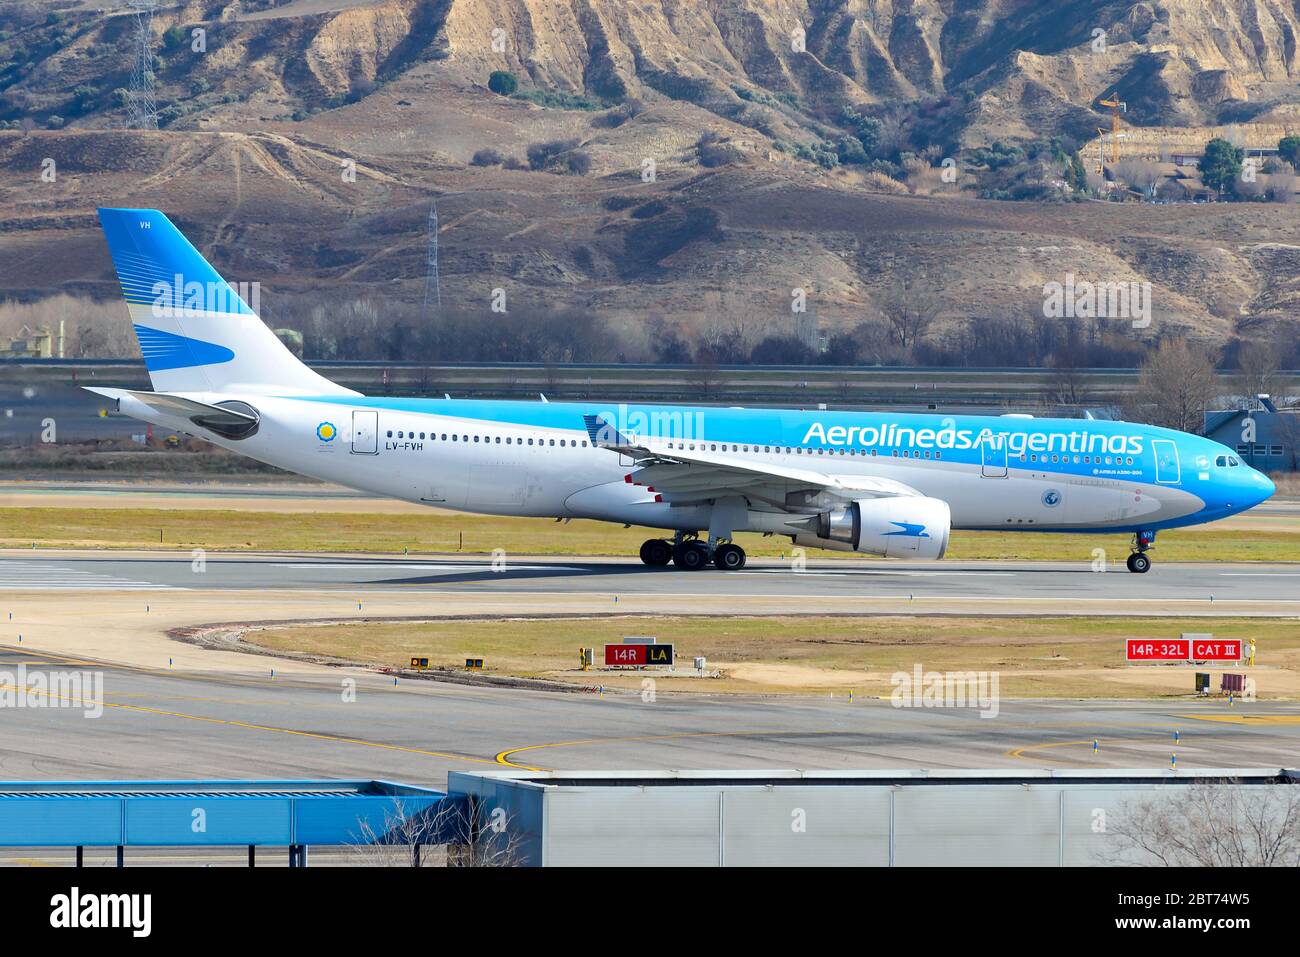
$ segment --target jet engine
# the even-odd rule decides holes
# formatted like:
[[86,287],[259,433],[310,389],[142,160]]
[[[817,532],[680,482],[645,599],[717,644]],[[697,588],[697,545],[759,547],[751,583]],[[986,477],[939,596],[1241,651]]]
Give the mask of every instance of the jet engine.
[[951,524],[950,510],[946,502],[934,498],[914,496],[900,496],[857,500],[845,506],[820,513],[808,524],[809,534],[795,535],[795,544],[872,554],[885,557],[938,560],[946,553]]

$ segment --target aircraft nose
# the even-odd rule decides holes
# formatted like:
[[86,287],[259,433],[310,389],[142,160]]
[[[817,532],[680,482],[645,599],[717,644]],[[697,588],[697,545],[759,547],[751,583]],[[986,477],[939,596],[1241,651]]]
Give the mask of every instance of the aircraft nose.
[[1276,491],[1276,487],[1275,482],[1262,472],[1255,471],[1259,497],[1256,504],[1262,503],[1274,495]]

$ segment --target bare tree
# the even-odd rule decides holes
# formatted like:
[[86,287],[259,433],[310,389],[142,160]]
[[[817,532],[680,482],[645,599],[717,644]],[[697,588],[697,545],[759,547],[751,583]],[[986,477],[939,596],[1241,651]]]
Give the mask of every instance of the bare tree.
[[1108,846],[1099,854],[1104,863],[1175,867],[1300,867],[1300,784],[1243,784],[1231,781],[1166,786],[1149,799],[1123,804],[1107,826]]
[[1199,432],[1204,422],[1204,413],[1218,392],[1214,364],[1208,351],[1189,345],[1184,339],[1166,339],[1141,367],[1137,387],[1125,404],[1125,417],[1185,432]]
[[521,866],[524,860],[523,846],[524,835],[511,826],[512,821],[503,809],[497,808],[483,816],[482,809],[466,803],[445,800],[432,808],[409,811],[399,799],[391,811],[385,813],[383,825],[378,831],[367,821],[362,823],[357,841],[349,847],[359,866],[422,867],[434,866],[495,867]]
[[1244,345],[1238,351],[1237,360],[1238,372],[1236,378],[1236,389],[1248,402],[1261,394],[1273,396],[1282,387],[1283,377],[1279,375],[1280,367],[1278,345],[1271,341],[1254,340]]
[[1075,364],[1058,359],[1054,359],[1053,367],[1048,379],[1048,397],[1050,401],[1063,406],[1076,407],[1082,406],[1087,400],[1087,378],[1083,371]]
[[940,314],[942,303],[932,292],[912,289],[910,283],[903,282],[896,285],[884,298],[881,304],[882,314],[889,324],[892,339],[902,350],[910,350],[925,336]]
[[1116,168],[1116,175],[1131,187],[1139,190],[1148,198],[1153,198],[1161,177],[1160,169],[1157,163],[1143,159],[1129,159],[1120,162]]
[[712,398],[717,393],[721,391],[725,383],[723,376],[716,362],[710,357],[698,362],[689,370],[685,373],[685,377],[692,387],[696,395],[704,399]]
[[1293,203],[1296,197],[1297,175],[1288,168],[1272,174],[1270,181],[1270,194],[1273,201],[1281,203]]

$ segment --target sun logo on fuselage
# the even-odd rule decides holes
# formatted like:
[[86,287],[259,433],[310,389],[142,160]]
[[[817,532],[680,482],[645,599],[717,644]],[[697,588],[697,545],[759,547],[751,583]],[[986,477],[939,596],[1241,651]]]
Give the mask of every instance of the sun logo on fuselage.
[[327,421],[319,424],[316,429],[316,434],[319,440],[323,442],[332,442],[337,436],[337,431],[336,426],[332,423]]

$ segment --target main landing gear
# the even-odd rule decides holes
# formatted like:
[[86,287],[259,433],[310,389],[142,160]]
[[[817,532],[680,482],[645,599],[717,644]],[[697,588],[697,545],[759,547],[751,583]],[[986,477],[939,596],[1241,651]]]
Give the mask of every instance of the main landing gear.
[[731,542],[723,542],[713,545],[696,538],[687,538],[679,533],[674,540],[652,539],[643,543],[640,549],[640,558],[646,566],[659,567],[667,566],[670,561],[680,570],[695,571],[703,569],[711,563],[721,570],[731,571],[743,568],[747,562],[744,549]]
[[1151,567],[1151,560],[1145,553],[1154,546],[1155,532],[1147,531],[1140,531],[1134,535],[1133,545],[1134,551],[1128,558],[1126,564],[1129,571],[1133,573],[1146,573]]

